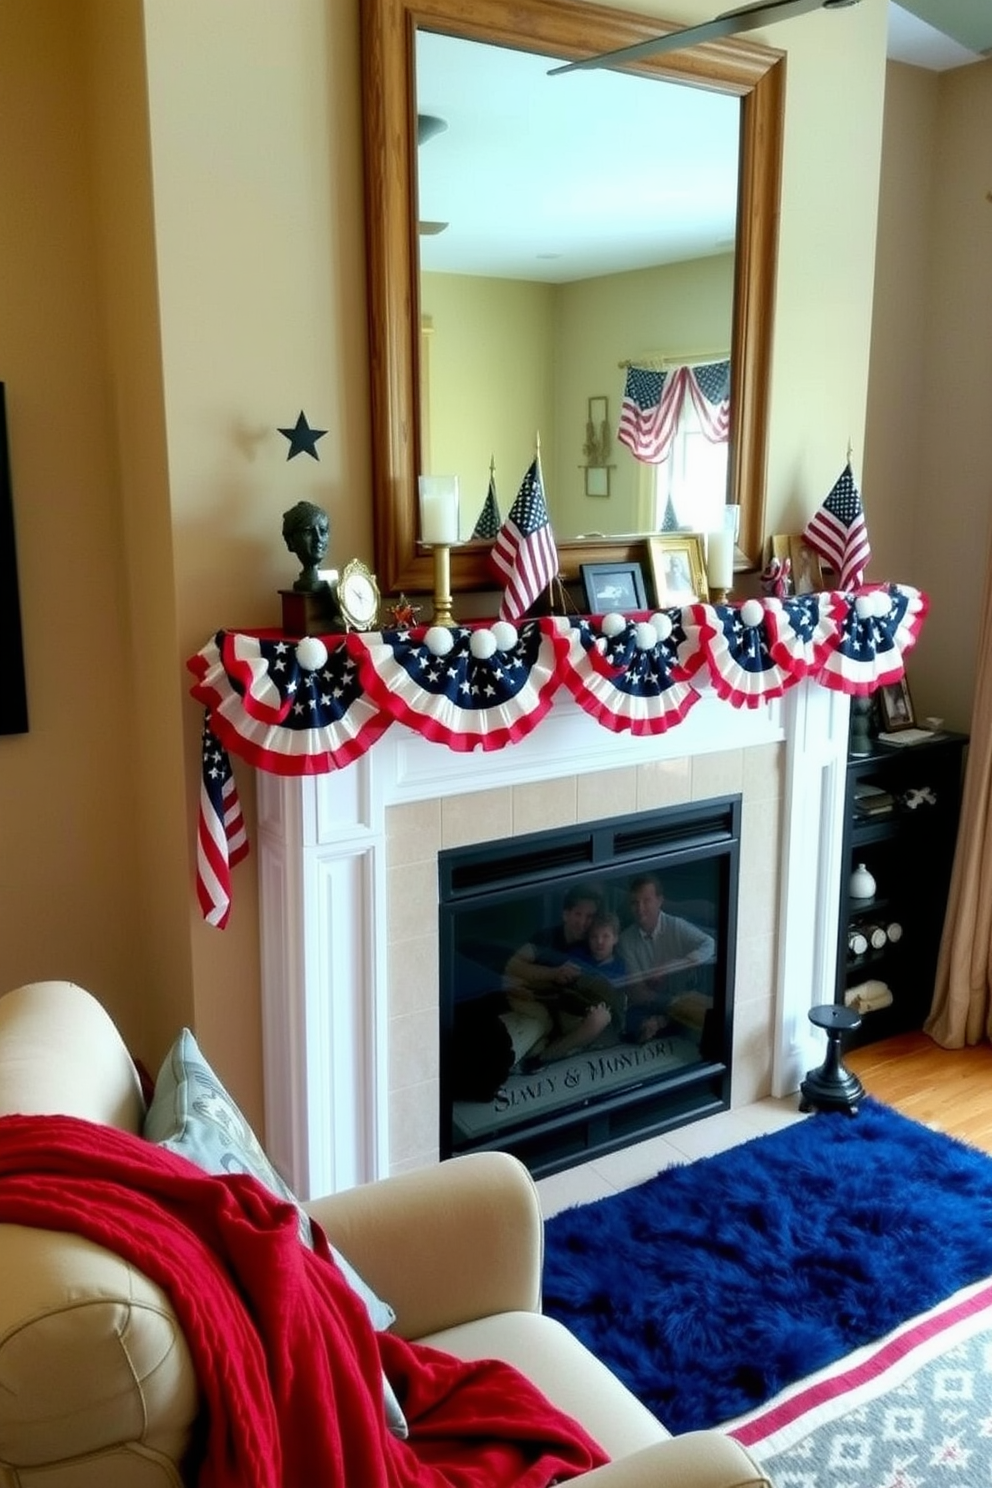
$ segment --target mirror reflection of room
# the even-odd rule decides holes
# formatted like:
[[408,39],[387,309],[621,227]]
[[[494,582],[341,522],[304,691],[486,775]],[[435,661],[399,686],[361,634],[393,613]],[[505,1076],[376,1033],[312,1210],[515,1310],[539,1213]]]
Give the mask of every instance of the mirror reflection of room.
[[[547,57],[418,30],[416,40],[417,115],[443,121],[417,149],[421,313],[432,328],[423,399],[423,447],[432,468],[457,470],[463,487],[462,537],[470,537],[488,493],[491,459],[502,511],[509,509],[539,432],[546,492],[556,537],[647,532],[670,526],[707,531],[727,493],[727,443],[705,439],[690,398],[665,460],[649,464],[616,438],[629,362],[670,369],[728,358],[732,332],[740,115],[737,97],[607,70],[549,79]],[[583,450],[589,397],[605,394],[614,418],[608,498],[588,494]],[[645,167],[644,139],[654,142],[649,167]]]

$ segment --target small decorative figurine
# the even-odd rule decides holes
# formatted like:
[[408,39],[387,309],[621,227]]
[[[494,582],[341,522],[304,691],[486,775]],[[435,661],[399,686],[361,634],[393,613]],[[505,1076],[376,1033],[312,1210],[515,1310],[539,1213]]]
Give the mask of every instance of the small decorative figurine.
[[293,587],[296,592],[317,593],[328,589],[327,581],[319,577],[318,568],[328,551],[330,531],[327,511],[311,502],[300,500],[283,515],[282,532],[287,548],[299,558],[303,568]]
[[784,560],[773,556],[762,573],[760,581],[763,593],[780,599],[788,596],[791,591],[791,560],[788,556]]
[[401,592],[398,600],[394,603],[387,606],[394,628],[400,629],[415,625],[417,616],[422,607],[414,604]]

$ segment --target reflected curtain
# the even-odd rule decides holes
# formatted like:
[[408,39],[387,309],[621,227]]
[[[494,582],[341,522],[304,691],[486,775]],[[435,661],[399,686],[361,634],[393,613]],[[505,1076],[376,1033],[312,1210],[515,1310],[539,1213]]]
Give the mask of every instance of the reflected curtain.
[[628,364],[617,436],[639,461],[653,465],[661,464],[668,456],[687,403],[691,400],[705,435],[713,443],[725,442],[729,439],[730,416],[730,362],[726,359],[702,364],[677,366],[667,370]]
[[945,1048],[960,1048],[992,1037],[992,543],[990,539],[978,651],[978,666],[959,832],[937,972],[933,1005],[923,1030]]

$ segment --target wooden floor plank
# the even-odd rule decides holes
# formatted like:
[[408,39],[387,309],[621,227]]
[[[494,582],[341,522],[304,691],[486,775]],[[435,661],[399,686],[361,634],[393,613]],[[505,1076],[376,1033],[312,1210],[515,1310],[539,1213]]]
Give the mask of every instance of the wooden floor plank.
[[957,1137],[992,1155],[992,1045],[987,1042],[960,1050],[945,1050],[920,1031],[865,1045],[844,1055],[844,1065],[859,1077],[867,1093],[920,1122]]

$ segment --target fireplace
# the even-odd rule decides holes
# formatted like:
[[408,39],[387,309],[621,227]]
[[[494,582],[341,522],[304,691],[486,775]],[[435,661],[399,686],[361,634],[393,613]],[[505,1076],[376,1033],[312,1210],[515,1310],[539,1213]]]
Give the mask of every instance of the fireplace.
[[733,966],[732,1106],[796,1090],[807,1069],[823,1061],[822,1041],[806,1019],[811,1004],[833,1000],[848,731],[848,698],[840,693],[802,682],[778,702],[741,710],[705,696],[678,727],[650,739],[609,733],[563,696],[533,735],[511,748],[457,755],[397,726],[348,769],[300,780],[258,773],[258,829],[266,1147],[302,1195],[335,1191],[376,1177],[416,1169],[439,1159],[438,856],[444,851],[592,822],[739,795],[742,799],[736,954]]
[[[440,1150],[442,1157],[489,1147],[510,1150],[540,1176],[725,1108],[730,1102],[741,798],[736,795],[439,853],[440,1079]],[[641,930],[635,908],[648,928],[662,930],[657,952]],[[677,963],[646,975],[647,966],[676,956]]]

